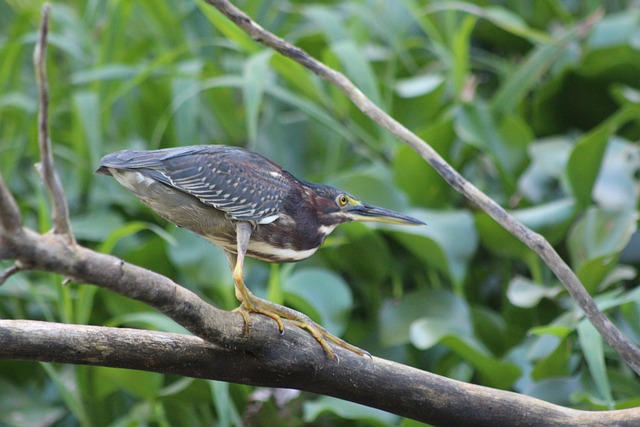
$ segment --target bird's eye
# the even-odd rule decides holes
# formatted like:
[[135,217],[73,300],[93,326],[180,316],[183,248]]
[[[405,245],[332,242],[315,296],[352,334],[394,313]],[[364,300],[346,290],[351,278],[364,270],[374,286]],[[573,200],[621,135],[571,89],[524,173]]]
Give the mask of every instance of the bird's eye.
[[347,205],[348,203],[348,198],[345,194],[338,196],[338,203],[340,207],[343,207]]

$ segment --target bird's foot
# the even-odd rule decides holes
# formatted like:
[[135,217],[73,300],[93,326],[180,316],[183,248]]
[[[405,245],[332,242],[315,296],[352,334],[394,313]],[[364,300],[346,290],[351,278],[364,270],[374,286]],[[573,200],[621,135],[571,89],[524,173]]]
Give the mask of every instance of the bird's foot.
[[239,307],[234,310],[242,315],[245,322],[245,331],[249,335],[250,313],[256,313],[264,315],[274,319],[278,325],[281,334],[284,333],[284,325],[281,319],[286,319],[300,328],[308,330],[331,358],[336,358],[335,354],[327,342],[332,341],[338,345],[361,356],[366,356],[371,357],[368,352],[350,344],[330,333],[324,328],[312,320],[306,315],[290,308],[251,295],[250,301],[243,301]]

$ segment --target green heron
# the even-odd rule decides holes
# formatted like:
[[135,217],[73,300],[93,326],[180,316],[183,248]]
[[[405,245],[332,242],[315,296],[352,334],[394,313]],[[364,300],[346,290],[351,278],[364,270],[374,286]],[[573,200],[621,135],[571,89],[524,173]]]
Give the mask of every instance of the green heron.
[[236,296],[241,304],[236,310],[242,315],[248,333],[250,313],[259,313],[275,319],[282,334],[284,328],[281,318],[285,318],[311,333],[330,356],[335,357],[326,340],[327,339],[362,356],[367,353],[331,334],[304,314],[253,295],[243,282],[243,265],[245,256],[276,263],[300,261],[311,256],[339,223],[354,221],[373,221],[400,224],[420,225],[425,223],[411,217],[389,210],[365,204],[348,193],[329,186],[302,181],[296,178],[277,164],[258,154],[241,148],[218,145],[202,145],[146,151],[124,150],[107,155],[101,159],[101,166],[96,172],[112,176],[162,217],[203,237],[224,250],[232,270]]

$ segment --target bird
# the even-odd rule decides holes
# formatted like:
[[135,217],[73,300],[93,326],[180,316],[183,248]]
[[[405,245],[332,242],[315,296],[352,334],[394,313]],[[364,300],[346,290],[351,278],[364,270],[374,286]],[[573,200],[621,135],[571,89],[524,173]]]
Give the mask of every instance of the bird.
[[331,334],[305,314],[254,295],[245,284],[243,272],[245,256],[273,263],[296,262],[307,258],[314,254],[327,237],[339,224],[354,221],[370,221],[410,225],[425,225],[422,221],[397,212],[363,203],[347,192],[330,186],[300,180],[274,162],[257,153],[240,147],[221,145],[194,145],[153,150],[123,150],[103,156],[96,173],[111,176],[159,215],[173,224],[191,231],[223,249],[232,271],[235,293],[241,305],[235,310],[243,316],[246,334],[250,332],[250,313],[257,313],[270,317],[277,323],[280,333],[284,332],[283,318],[309,331],[331,358],[336,357],[328,341],[362,356],[369,354],[365,351]]

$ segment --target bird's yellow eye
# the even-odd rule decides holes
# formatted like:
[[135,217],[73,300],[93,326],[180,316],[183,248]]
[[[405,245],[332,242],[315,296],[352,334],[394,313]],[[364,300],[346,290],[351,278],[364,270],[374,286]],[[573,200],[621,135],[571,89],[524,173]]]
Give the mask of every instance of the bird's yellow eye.
[[349,200],[347,196],[343,194],[343,195],[338,196],[337,200],[340,207],[343,207],[347,205]]

